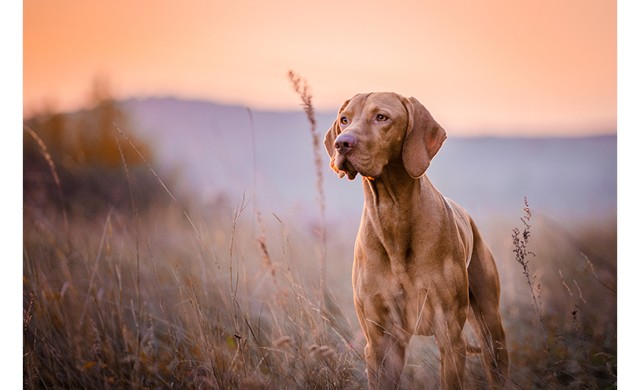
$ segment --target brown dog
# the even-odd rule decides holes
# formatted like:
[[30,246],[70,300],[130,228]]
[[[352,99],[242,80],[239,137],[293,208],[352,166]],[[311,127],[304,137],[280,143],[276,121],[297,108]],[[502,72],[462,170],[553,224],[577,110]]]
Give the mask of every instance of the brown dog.
[[499,278],[492,254],[484,242],[475,224],[464,209],[441,195],[424,174],[446,137],[445,131],[415,98],[408,99],[394,93],[370,93],[357,95],[343,104],[334,123],[327,133],[324,142],[331,159],[331,167],[341,177],[346,175],[353,180],[358,173],[363,177],[365,200],[361,222],[356,241],[352,279],[356,312],[367,342],[365,349],[369,388],[398,388],[405,358],[405,350],[412,335],[435,335],[441,359],[441,388],[463,388],[466,346],[462,331],[468,317],[481,345],[484,365],[491,387],[502,387],[508,376],[508,356],[499,307]]

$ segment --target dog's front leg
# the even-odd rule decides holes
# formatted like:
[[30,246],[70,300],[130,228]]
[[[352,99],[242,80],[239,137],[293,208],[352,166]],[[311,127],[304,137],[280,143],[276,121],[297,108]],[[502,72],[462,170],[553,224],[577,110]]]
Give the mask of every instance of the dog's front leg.
[[408,341],[405,334],[401,332],[399,327],[390,321],[389,310],[381,304],[382,300],[371,300],[361,301],[356,298],[356,312],[367,342],[364,352],[367,370],[369,389],[397,389],[400,385],[400,378],[404,367],[405,357],[405,352]]
[[387,333],[385,334],[378,334],[368,341],[365,351],[365,357],[367,365],[367,372],[369,389],[396,389],[400,387],[400,379],[404,366],[406,346],[400,341]]

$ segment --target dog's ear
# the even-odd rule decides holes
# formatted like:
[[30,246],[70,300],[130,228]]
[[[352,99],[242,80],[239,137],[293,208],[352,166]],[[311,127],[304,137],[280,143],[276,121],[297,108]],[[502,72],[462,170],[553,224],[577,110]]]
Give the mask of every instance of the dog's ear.
[[341,113],[346,107],[349,104],[350,100],[346,100],[338,111],[338,114],[336,119],[330,127],[327,132],[324,139],[324,144],[327,152],[330,157],[330,166],[339,176],[341,179],[345,174],[345,172],[341,171],[336,167],[334,163],[335,157],[335,140],[340,132],[340,125],[339,127],[340,115]]
[[408,114],[408,120],[406,133],[403,145],[402,157],[405,168],[409,175],[414,178],[418,178],[424,174],[430,164],[431,159],[436,155],[446,138],[446,132],[433,118],[426,108],[416,99],[412,97],[404,101]]
[[328,130],[326,134],[324,139],[324,143],[327,153],[331,156],[334,154],[335,150],[334,144],[336,139],[340,132],[339,119],[340,121],[340,115],[349,103],[351,99],[346,100],[338,111],[338,114],[336,119]]

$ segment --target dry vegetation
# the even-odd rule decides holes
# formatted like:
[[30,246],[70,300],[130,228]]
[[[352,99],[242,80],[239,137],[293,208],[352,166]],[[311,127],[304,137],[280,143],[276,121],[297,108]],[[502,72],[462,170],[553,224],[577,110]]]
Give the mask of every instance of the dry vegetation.
[[[350,276],[353,236],[326,232],[326,246],[313,228],[301,221],[286,221],[264,210],[263,214],[251,215],[250,199],[237,199],[236,205],[203,210],[169,194],[172,185],[156,176],[133,173],[150,171],[146,164],[136,160],[131,143],[120,137],[119,166],[110,170],[111,190],[87,200],[71,194],[64,181],[74,177],[100,181],[82,170],[67,167],[41,136],[48,149],[32,146],[40,168],[25,176],[25,194],[23,240],[24,388],[182,388],[241,389],[266,388],[366,388],[366,378],[362,356],[363,340],[351,303]],[[589,221],[567,230],[534,210],[532,214],[526,211],[521,220],[494,222],[485,233],[497,257],[502,279],[502,306],[512,363],[511,388],[616,388],[616,221]],[[425,384],[438,383],[438,356],[428,337],[414,341],[403,379],[407,388],[423,388]],[[478,356],[468,356],[466,383],[470,388],[482,388],[486,383]],[[42,135],[46,131],[34,125],[33,131]]]
[[310,387],[331,388],[356,387],[359,360],[347,342],[352,340],[351,327],[337,308],[321,312],[317,304],[317,281],[308,280],[315,274],[295,270],[309,268],[315,257],[306,250],[313,242],[292,245],[283,226],[279,242],[263,242],[264,254],[259,253],[258,241],[250,236],[251,226],[240,207],[212,227],[199,222],[196,230],[186,221],[180,209],[172,207],[150,212],[135,221],[115,210],[93,218],[72,221],[67,238],[52,215],[25,219],[24,282],[25,382],[28,387],[55,386],[78,388],[117,387],[231,388],[246,387],[306,388]]

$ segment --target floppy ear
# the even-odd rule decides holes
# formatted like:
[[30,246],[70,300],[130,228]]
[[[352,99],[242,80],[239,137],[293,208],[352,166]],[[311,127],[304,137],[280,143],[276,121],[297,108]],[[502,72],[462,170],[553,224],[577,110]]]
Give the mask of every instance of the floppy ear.
[[335,151],[334,143],[336,138],[340,132],[339,121],[340,114],[346,107],[350,101],[350,100],[346,100],[338,111],[338,116],[331,126],[328,130],[325,136],[324,143],[327,152],[331,157]]
[[346,107],[349,104],[350,100],[346,100],[338,111],[338,116],[328,130],[325,136],[324,140],[324,144],[327,152],[330,157],[330,166],[339,176],[341,179],[346,173],[341,171],[334,165],[335,155],[335,140],[340,132],[339,119],[340,121],[340,114]]
[[418,178],[424,174],[430,164],[430,162],[439,150],[446,138],[446,132],[433,118],[426,108],[416,99],[412,97],[405,101],[405,106],[408,113],[408,121],[406,133],[403,145],[402,157],[405,168],[409,175],[414,178]]

